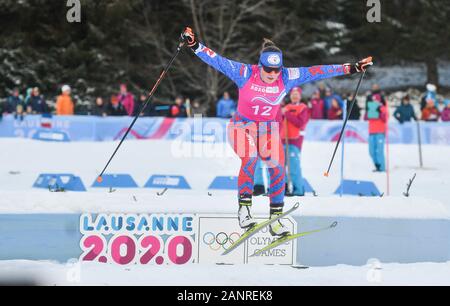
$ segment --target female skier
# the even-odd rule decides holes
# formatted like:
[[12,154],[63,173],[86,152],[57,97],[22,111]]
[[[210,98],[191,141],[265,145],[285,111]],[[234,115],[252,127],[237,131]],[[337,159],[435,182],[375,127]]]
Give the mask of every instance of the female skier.
[[[294,87],[323,79],[365,71],[372,63],[370,57],[355,64],[331,65],[309,67],[287,68],[283,67],[283,53],[272,41],[265,40],[261,51],[258,65],[245,64],[224,58],[197,41],[196,37],[191,28],[186,27],[181,35],[187,46],[204,62],[230,78],[239,88],[238,108],[228,127],[228,137],[233,148],[242,161],[238,179],[238,217],[240,228],[249,229],[255,225],[256,221],[252,218],[251,211],[255,168],[258,156],[268,165],[270,177],[270,217],[272,218],[282,213],[284,205],[285,182],[284,153],[279,131],[279,122],[281,117],[280,106],[284,98]],[[280,220],[271,224],[269,230],[273,236],[283,236],[289,234],[289,230]]]

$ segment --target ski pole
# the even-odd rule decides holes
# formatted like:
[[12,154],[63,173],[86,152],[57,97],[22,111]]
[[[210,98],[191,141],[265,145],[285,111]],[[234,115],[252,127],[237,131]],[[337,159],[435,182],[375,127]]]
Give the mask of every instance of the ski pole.
[[419,154],[420,168],[423,168],[423,164],[422,149],[421,131],[420,123],[419,120],[416,120],[417,130],[418,144]]
[[331,168],[338,148],[345,130],[346,125],[352,112],[355,102],[356,104],[356,99],[363,79],[365,75],[366,71],[364,71],[361,76],[356,89],[355,93],[353,97],[353,101],[352,101],[346,117],[336,145],[327,171],[324,174],[325,177],[328,177]]
[[140,107],[139,112],[135,116],[132,122],[116,148],[106,165],[97,179],[97,182],[101,183],[104,179],[102,177],[112,160],[116,154],[129,133],[142,112],[143,112],[148,105],[156,90],[166,75],[168,71],[175,59],[178,55],[185,43],[184,40],[180,40],[176,51],[166,66],[161,73],[158,79],[149,94],[145,103]]

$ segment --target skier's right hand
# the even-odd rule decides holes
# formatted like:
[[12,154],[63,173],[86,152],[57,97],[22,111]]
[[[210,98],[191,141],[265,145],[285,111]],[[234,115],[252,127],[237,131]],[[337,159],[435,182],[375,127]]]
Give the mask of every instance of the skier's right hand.
[[189,48],[196,49],[198,45],[195,35],[193,31],[190,27],[186,27],[183,31],[181,35],[181,38],[186,44]]

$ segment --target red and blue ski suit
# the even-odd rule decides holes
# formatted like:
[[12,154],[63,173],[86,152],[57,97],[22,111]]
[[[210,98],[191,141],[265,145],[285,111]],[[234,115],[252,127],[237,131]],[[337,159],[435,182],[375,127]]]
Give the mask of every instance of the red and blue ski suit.
[[285,186],[284,151],[279,132],[279,123],[281,119],[280,107],[283,100],[293,87],[327,78],[350,74],[350,66],[344,65],[330,65],[307,67],[283,68],[278,79],[273,84],[268,84],[262,81],[260,75],[261,66],[241,63],[223,57],[200,43],[198,47],[194,52],[200,59],[232,80],[239,88],[238,108],[228,127],[228,137],[234,150],[242,161],[238,181],[238,190],[239,196],[252,195],[254,184],[254,174],[258,156],[268,165],[270,177],[270,187],[269,194],[272,206],[283,206]]

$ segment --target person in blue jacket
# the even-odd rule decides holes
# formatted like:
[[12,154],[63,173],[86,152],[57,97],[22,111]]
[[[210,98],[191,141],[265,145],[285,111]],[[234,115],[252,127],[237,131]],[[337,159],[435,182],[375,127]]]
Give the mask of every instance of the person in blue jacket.
[[343,100],[338,94],[334,93],[332,89],[329,87],[327,87],[325,91],[324,105],[325,107],[325,115],[327,119],[328,117],[328,110],[332,108],[332,104],[334,99],[337,100],[338,103],[341,109],[343,109],[344,105],[344,101]]
[[25,111],[25,104],[23,100],[21,99],[18,88],[14,88],[13,93],[8,99],[7,102],[7,112],[10,113],[14,114],[15,119],[20,118],[18,119],[23,120]]
[[413,106],[410,103],[410,99],[409,95],[406,95],[406,96],[402,98],[402,101],[400,106],[398,106],[394,113],[394,117],[398,120],[401,125],[405,122],[410,122],[413,118],[416,122],[417,121],[417,117],[414,110]]
[[219,100],[217,104],[217,110],[216,114],[218,118],[225,118],[229,119],[233,116],[236,111],[236,104],[233,99],[231,99],[229,94],[228,92],[224,92],[222,99]]

